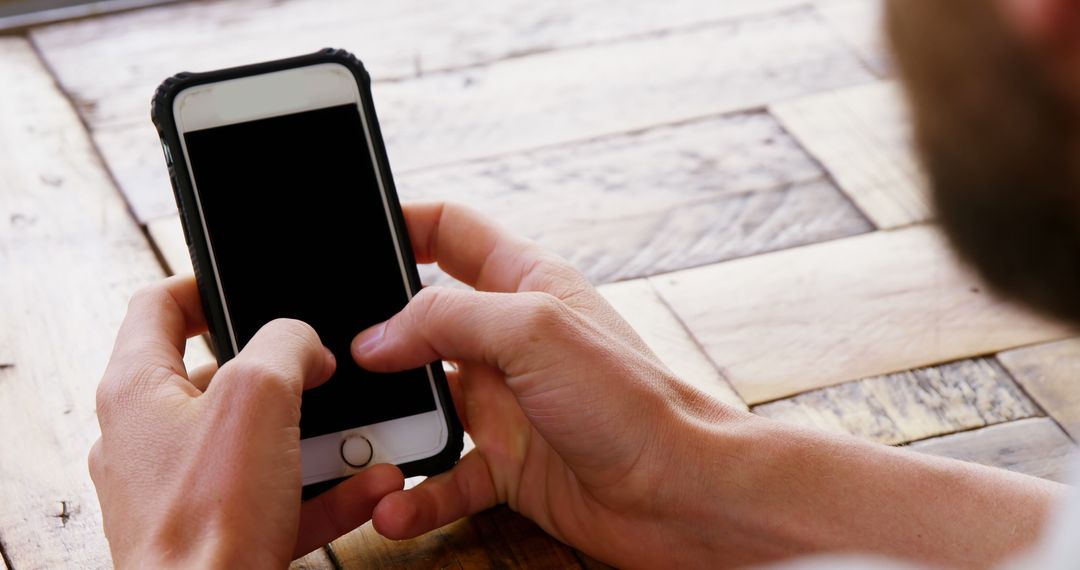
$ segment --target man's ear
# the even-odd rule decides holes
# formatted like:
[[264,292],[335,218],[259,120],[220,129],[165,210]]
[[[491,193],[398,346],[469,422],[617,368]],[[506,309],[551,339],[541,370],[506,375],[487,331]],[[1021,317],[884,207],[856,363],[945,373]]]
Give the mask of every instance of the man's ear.
[[1037,50],[1047,50],[1070,49],[1080,46],[1080,0],[998,0],[1006,25],[1016,33],[1024,43]]

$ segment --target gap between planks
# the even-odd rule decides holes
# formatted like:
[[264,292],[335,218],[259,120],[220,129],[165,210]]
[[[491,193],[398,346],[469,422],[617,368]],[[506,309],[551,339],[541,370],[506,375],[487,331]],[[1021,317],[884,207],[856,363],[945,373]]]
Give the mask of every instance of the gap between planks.
[[830,173],[840,187],[879,229],[892,229],[927,221],[931,216],[928,182],[914,154],[910,121],[900,88],[895,82],[883,81],[821,93],[770,105],[769,111]]
[[[210,70],[310,52],[326,45],[345,47],[360,55],[377,79],[400,81],[434,73],[491,65],[508,58],[519,58],[606,42],[619,42],[655,34],[669,34],[690,26],[712,25],[727,20],[775,13],[807,5],[806,0],[729,0],[721,3],[698,0],[673,0],[661,6],[646,0],[628,0],[614,13],[608,0],[584,0],[569,4],[516,0],[434,5],[425,0],[406,0],[389,4],[358,3],[347,0],[327,0],[314,9],[311,4],[265,0],[234,0],[229,2],[189,3],[37,28],[30,35],[56,69],[65,89],[75,94],[94,126],[140,117],[145,112],[146,100],[161,80],[181,70]],[[207,44],[205,37],[227,31],[231,48],[225,51]],[[131,64],[118,67],[112,63],[121,53]]]
[[[707,29],[687,31],[607,45],[547,53],[463,71],[432,75],[397,83],[375,85],[375,102],[396,173],[584,140],[766,105],[772,101],[875,79],[808,7],[768,16],[759,16],[722,23]],[[156,133],[145,117],[145,102],[116,111],[123,121],[109,120],[88,107],[86,114],[98,144],[141,222],[172,212]],[[60,81],[71,86],[71,64],[64,59],[79,57],[72,52],[54,61]],[[98,99],[72,86],[73,96],[82,101]],[[42,52],[52,59],[50,47],[42,40]],[[208,45],[201,50],[222,51]],[[250,40],[260,46],[266,39]]]
[[1029,418],[914,443],[906,447],[913,450],[1006,469],[1063,483],[1071,481],[1071,470],[1077,447],[1053,420],[1046,418]]
[[[872,231],[870,223],[825,179],[826,174],[766,113],[754,112],[718,117],[690,124],[662,128],[432,170],[398,175],[396,182],[402,201],[451,200],[475,207],[504,226],[559,253],[597,283],[626,280]],[[176,217],[150,221],[150,231],[172,265],[188,267],[187,254]]]
[[766,417],[835,433],[847,434],[889,445],[901,444],[1040,415],[1040,410],[1021,390],[1002,366],[992,358],[979,358],[866,379],[812,391],[789,398],[755,406],[751,411]]
[[1080,441],[1080,339],[1073,338],[1063,341],[1020,348],[999,354],[998,358],[1033,399],[1047,414],[1058,422],[1074,441]]
[[746,402],[757,404],[848,381],[977,356],[1074,335],[1074,329],[1040,318],[991,294],[976,276],[960,266],[937,229],[929,225],[872,233],[650,278],[664,299],[686,325]]
[[0,322],[5,322],[5,343],[16,365],[0,372],[13,381],[0,381],[0,399],[6,412],[0,416],[0,455],[6,459],[0,466],[0,532],[9,565],[15,568],[108,566],[109,552],[101,530],[98,503],[85,466],[87,452],[98,432],[93,395],[130,294],[138,287],[160,277],[162,273],[145,241],[103,168],[77,116],[25,38],[0,38],[0,75],[9,79],[9,86],[0,91],[0,213],[0,273],[14,278],[0,281],[5,303],[0,305]]

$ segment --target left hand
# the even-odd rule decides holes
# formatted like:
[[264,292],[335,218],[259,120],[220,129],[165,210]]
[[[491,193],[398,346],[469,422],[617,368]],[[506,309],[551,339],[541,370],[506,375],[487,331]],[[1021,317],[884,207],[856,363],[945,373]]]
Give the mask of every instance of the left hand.
[[311,327],[299,321],[279,319],[265,325],[236,357],[219,370],[213,367],[188,374],[182,361],[186,340],[207,330],[196,286],[191,277],[175,277],[149,287],[134,295],[97,395],[97,409],[102,435],[90,451],[89,465],[102,508],[106,535],[117,567],[286,567],[289,562],[366,522],[382,496],[403,488],[402,474],[395,466],[380,465],[364,470],[328,492],[302,504],[299,425],[302,390],[322,384],[334,371],[335,361]]

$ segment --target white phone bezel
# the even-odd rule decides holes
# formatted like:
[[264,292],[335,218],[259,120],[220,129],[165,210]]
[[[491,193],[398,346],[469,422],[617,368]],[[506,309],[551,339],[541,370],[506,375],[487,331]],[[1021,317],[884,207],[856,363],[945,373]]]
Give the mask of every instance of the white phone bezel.
[[[173,103],[173,111],[186,168],[194,190],[195,203],[209,252],[210,263],[224,312],[229,340],[234,352],[239,352],[217,266],[212,237],[207,227],[186,146],[187,132],[352,103],[358,105],[372,164],[378,163],[360,89],[351,70],[338,63],[323,63],[193,86],[178,92]],[[436,410],[330,434],[301,440],[303,484],[307,485],[349,475],[361,470],[344,462],[341,449],[346,438],[358,435],[371,441],[373,454],[368,464],[385,463],[402,464],[437,455],[447,444],[449,432],[441,402],[436,389],[432,365],[426,367]],[[377,166],[375,172],[385,211],[395,246],[402,278],[410,299],[416,294],[409,280],[382,173]]]

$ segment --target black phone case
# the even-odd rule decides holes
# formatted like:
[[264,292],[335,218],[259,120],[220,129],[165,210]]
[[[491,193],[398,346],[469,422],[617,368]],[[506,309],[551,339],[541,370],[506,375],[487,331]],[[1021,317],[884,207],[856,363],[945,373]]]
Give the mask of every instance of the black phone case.
[[[315,53],[291,58],[202,73],[183,72],[167,79],[156,90],[151,103],[151,118],[160,136],[171,181],[210,333],[212,343],[219,365],[235,356],[228,340],[226,321],[214,274],[210,267],[210,253],[195,200],[193,184],[190,179],[172,110],[175,97],[182,90],[197,85],[324,63],[338,63],[351,70],[360,88],[362,108],[371,132],[377,164],[385,184],[394,226],[399,238],[406,262],[408,278],[414,291],[419,291],[421,285],[373,103],[370,78],[361,61],[346,50],[327,48]],[[434,373],[437,395],[447,420],[449,435],[447,446],[438,455],[398,466],[407,477],[436,474],[450,469],[459,459],[463,446],[463,430],[455,410],[443,369],[439,363],[433,363],[432,369]],[[344,479],[337,479],[304,487],[305,498],[322,492]]]

